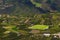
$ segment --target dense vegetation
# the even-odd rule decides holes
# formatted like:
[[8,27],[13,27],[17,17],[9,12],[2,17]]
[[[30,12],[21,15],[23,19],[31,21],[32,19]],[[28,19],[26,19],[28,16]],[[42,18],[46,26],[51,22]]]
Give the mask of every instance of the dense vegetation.
[[[50,33],[51,34],[60,32],[60,2],[59,4],[60,0],[4,0],[2,1],[0,0],[0,40],[55,40],[53,39],[59,40],[59,38],[54,38],[52,34],[50,37],[47,37],[43,36],[44,33]],[[48,25],[49,27],[49,29],[45,30],[39,30],[38,29],[39,33],[29,33],[33,30],[27,28],[33,26],[34,25]],[[41,33],[42,35],[40,35]]]

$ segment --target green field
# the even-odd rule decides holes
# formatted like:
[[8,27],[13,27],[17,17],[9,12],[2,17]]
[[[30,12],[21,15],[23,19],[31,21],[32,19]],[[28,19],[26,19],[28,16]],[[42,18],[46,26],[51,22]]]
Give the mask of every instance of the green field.
[[37,7],[41,7],[42,5],[42,4],[35,2],[32,0],[30,0],[32,3],[33,4]]
[[31,27],[27,27],[30,29],[33,29],[44,30],[49,28],[49,26],[47,25],[35,25]]

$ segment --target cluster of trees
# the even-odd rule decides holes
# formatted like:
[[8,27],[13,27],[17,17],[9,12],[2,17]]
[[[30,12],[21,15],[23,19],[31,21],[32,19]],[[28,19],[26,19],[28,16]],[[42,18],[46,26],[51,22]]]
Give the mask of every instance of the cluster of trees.
[[[9,39],[10,40],[10,39],[12,40],[13,39],[13,37],[19,37],[19,36],[17,36],[17,34],[21,36],[22,35],[23,37],[21,39],[24,40],[24,39],[28,39],[27,37],[29,35],[32,36],[29,34],[29,31],[32,31],[28,29],[28,27],[32,26],[32,25],[37,25],[38,23],[39,25],[49,25],[51,27],[48,29],[48,32],[49,32],[53,34],[54,33],[60,32],[60,18],[59,17],[60,17],[60,13],[57,13],[55,14],[55,13],[50,13],[50,14],[32,14],[32,15],[31,14],[28,14],[28,15],[27,14],[24,15],[24,14],[21,14],[21,15],[9,15],[9,14],[2,14],[0,15],[0,26],[1,28],[0,27],[1,35],[0,35],[0,38],[5,38],[7,40]],[[13,30],[16,31],[16,32],[14,32],[12,31],[7,34],[4,34],[5,31],[7,31],[8,29],[6,29],[2,27],[7,27],[8,25],[10,27],[11,25],[14,25],[12,26],[13,27],[13,26],[17,26],[15,28],[11,30]],[[36,40],[38,39],[39,40],[40,38],[39,36]],[[10,38],[11,37],[11,35],[14,35],[12,36],[12,39]],[[41,31],[42,33],[44,33],[44,31]],[[30,37],[29,37],[29,40],[30,40]],[[35,38],[32,38],[32,40]],[[46,33],[47,31],[45,30]],[[17,32],[16,30],[18,30]],[[5,38],[6,36],[7,38]],[[17,39],[18,40],[19,38]],[[10,29],[10,28],[9,29]],[[16,36],[15,36],[16,35]],[[9,38],[8,37],[9,37]],[[25,37],[26,37],[26,38]],[[44,37],[43,38],[44,38]],[[7,38],[8,38],[8,39]],[[15,38],[14,38],[15,39]],[[24,39],[23,39],[24,38]],[[42,40],[42,39],[41,40]]]

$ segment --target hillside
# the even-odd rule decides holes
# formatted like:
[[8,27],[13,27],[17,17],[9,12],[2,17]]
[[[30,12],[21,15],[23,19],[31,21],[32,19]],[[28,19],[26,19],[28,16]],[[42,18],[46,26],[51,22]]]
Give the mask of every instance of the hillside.
[[[25,13],[29,13],[27,14],[32,13],[46,13],[57,12],[55,11],[59,12],[60,10],[60,5],[59,7],[60,2],[59,4],[60,1],[58,0],[32,0],[34,1],[30,0],[0,0],[0,13],[4,13],[11,14],[12,12],[12,14],[17,12],[19,13],[17,14]],[[39,3],[39,1],[40,1],[40,2]],[[17,10],[17,11],[16,12],[16,10]],[[18,12],[18,11],[19,11],[20,12]]]
[[60,0],[0,0],[0,40],[60,40]]

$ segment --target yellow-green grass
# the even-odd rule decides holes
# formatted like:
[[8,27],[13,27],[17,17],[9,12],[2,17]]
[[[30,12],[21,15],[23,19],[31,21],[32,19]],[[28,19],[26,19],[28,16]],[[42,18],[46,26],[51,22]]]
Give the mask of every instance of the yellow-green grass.
[[49,28],[49,26],[47,25],[33,25],[32,27],[28,27],[28,29],[33,29],[44,30]]
[[9,25],[5,27],[2,27],[6,29],[6,31],[4,33],[6,34],[11,32],[15,32],[15,33],[19,31],[16,27],[17,26],[11,25]]
[[32,3],[33,4],[37,7],[41,7],[43,5],[40,3],[34,2],[34,0],[30,0]]

